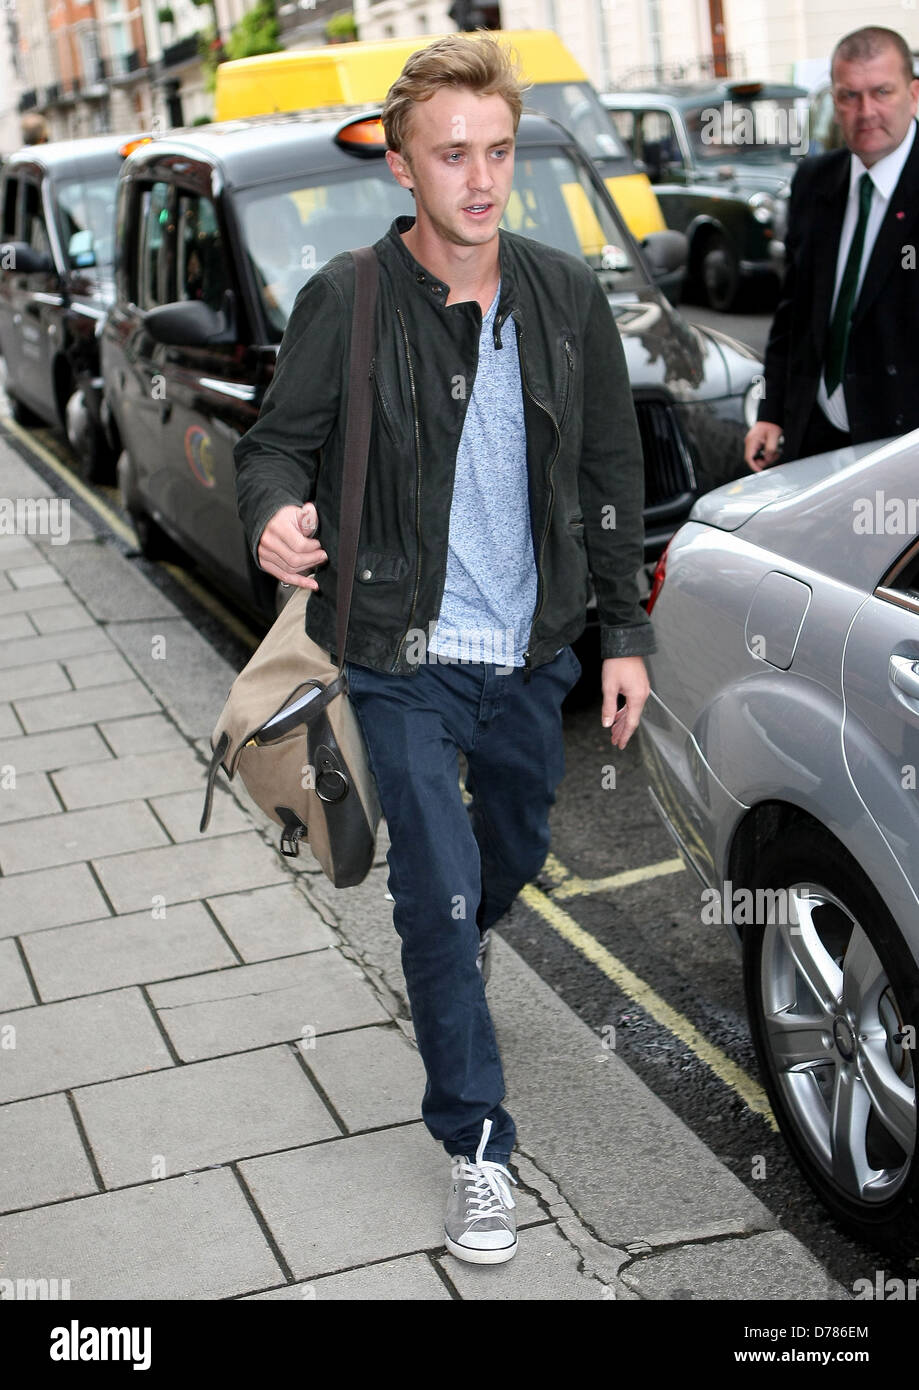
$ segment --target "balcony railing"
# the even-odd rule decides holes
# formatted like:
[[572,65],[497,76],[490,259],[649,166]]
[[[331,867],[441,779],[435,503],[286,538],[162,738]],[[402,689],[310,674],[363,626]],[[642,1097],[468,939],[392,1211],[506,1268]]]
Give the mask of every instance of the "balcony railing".
[[196,33],[180,40],[164,49],[162,56],[162,66],[166,69],[191,61],[197,57],[199,52],[199,35]]

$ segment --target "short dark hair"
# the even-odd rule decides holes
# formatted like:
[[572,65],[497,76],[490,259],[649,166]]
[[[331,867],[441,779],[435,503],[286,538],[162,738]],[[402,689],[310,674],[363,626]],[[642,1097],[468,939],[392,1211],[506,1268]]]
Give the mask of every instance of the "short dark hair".
[[865,26],[843,37],[836,45],[833,51],[830,64],[830,76],[833,81],[833,69],[837,59],[847,62],[868,61],[878,56],[887,49],[893,47],[901,58],[907,83],[911,83],[914,77],[913,56],[904,38],[897,31],[879,26]]

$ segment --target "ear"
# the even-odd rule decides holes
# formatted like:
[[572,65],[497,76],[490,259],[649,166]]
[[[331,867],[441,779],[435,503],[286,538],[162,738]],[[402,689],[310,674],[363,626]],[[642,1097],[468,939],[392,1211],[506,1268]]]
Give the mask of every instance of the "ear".
[[414,180],[406,161],[402,154],[392,150],[386,150],[385,155],[388,166],[399,184],[405,188],[412,189]]

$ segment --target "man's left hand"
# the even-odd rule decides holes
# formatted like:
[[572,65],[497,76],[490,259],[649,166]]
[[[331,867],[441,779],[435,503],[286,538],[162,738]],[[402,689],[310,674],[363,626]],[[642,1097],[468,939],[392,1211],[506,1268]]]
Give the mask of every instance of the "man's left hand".
[[[611,745],[623,749],[638,726],[643,708],[650,692],[650,687],[644,661],[639,655],[631,657],[609,658],[603,660],[601,675],[603,697],[601,718],[603,726],[611,728]],[[618,698],[620,694],[626,699],[622,708],[617,710]]]

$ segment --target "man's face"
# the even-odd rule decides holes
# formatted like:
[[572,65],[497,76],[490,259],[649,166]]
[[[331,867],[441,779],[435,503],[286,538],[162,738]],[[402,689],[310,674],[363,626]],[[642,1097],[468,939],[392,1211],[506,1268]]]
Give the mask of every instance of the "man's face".
[[414,189],[419,224],[427,220],[442,239],[463,247],[487,244],[496,234],[510,194],[514,170],[514,135],[512,115],[506,100],[497,94],[483,96],[464,88],[444,87],[430,99],[415,106],[411,113],[408,138],[400,154],[388,150],[386,159],[401,186]]
[[865,62],[836,61],[833,73],[833,95],[836,114],[847,146],[868,167],[893,151],[902,141],[916,112],[919,99],[919,80],[908,81],[898,51],[887,46],[880,54]]

